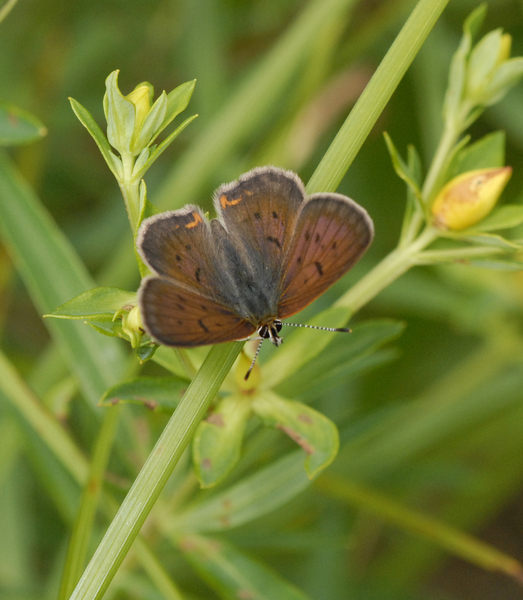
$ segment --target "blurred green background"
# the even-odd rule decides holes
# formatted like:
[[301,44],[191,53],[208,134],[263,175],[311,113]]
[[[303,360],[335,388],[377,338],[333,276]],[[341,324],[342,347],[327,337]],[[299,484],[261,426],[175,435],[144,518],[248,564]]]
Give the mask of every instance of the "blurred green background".
[[[339,17],[306,43],[294,61],[278,60],[278,52],[308,3],[297,0],[203,0],[83,2],[21,0],[0,26],[0,99],[34,113],[49,130],[43,140],[8,151],[99,284],[134,289],[140,284],[121,195],[95,144],[73,114],[67,97],[78,99],[102,126],[104,81],[111,70],[120,69],[119,85],[124,95],[145,79],[160,93],[196,77],[197,87],[185,115],[200,114],[147,174],[149,199],[163,208],[178,208],[190,200],[210,209],[212,190],[256,165],[271,164],[296,170],[306,182],[414,5],[412,1],[345,2]],[[343,448],[329,472],[373,487],[394,500],[470,532],[523,561],[523,338],[522,333],[523,275],[454,266],[419,268],[403,276],[356,316],[355,323],[374,317],[398,319],[406,325],[404,332],[356,377],[342,377],[327,390],[314,389],[315,406],[339,424]],[[319,484],[277,511],[230,533],[230,538],[318,600],[345,599],[512,600],[523,596],[523,588],[512,580],[451,557],[435,543],[391,525],[364,504],[325,493]],[[395,247],[405,204],[404,184],[395,176],[381,133],[387,130],[403,155],[408,144],[415,144],[427,166],[441,131],[441,108],[450,59],[459,41],[463,20],[477,3],[464,0],[450,3],[338,189],[363,205],[374,219],[377,237],[361,264],[303,313],[302,322],[326,306]],[[38,447],[24,439],[32,434],[19,425],[12,409],[0,404],[0,595],[8,600],[54,598],[71,525],[39,466]],[[14,365],[72,431],[81,446],[89,451],[95,426],[62,368],[49,369],[51,339],[6,249],[0,248],[0,344]],[[519,85],[506,99],[485,113],[470,131],[474,138],[502,128],[507,132],[506,162],[515,169],[502,202],[521,203],[523,151],[523,85]],[[523,4],[512,0],[489,0],[487,30],[502,27],[513,36],[513,55],[523,54]],[[166,419],[133,406],[135,429],[144,431],[137,464]],[[162,597],[138,584],[121,583],[110,593],[119,598]],[[192,598],[217,598],[190,573],[182,571],[181,582]],[[271,66],[263,85],[247,103],[245,92],[267,64]],[[159,366],[147,365],[146,372],[159,373]]]

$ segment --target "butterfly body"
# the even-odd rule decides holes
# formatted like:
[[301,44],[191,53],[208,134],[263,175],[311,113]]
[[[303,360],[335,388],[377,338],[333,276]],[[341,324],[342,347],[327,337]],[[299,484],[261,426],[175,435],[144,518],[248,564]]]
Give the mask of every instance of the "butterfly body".
[[218,217],[209,221],[198,207],[189,205],[179,210],[160,214],[145,220],[137,237],[137,247],[145,263],[154,274],[143,280],[139,295],[140,308],[146,331],[158,342],[169,346],[191,347],[249,338],[257,331],[261,338],[280,344],[281,320],[303,309],[345,273],[362,255],[372,240],[373,225],[365,210],[348,198],[337,194],[316,194],[308,197],[300,180],[294,173],[271,167],[262,167],[246,173],[233,183],[220,186],[214,198]]

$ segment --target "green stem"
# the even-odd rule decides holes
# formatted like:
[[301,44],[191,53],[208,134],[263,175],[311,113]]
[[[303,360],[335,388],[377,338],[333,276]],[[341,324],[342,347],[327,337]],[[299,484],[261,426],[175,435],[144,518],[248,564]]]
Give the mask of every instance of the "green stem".
[[101,598],[115,574],[184,450],[243,346],[243,341],[213,347],[161,435],[112,522],[71,597],[71,600],[91,600]]
[[437,231],[432,228],[427,228],[416,240],[407,246],[396,249],[388,255],[373,269],[338,300],[334,306],[350,308],[353,314],[377,295],[386,287],[413,266],[417,264],[417,257],[420,251],[430,244],[438,236]]
[[133,156],[126,154],[127,155],[122,155],[123,177],[122,181],[118,181],[125,203],[133,235],[134,237],[139,222],[140,210],[139,183],[135,181],[132,175],[135,159]]
[[460,132],[459,128],[456,128],[453,123],[447,123],[445,127],[436,151],[430,168],[424,183],[422,191],[422,196],[425,203],[429,204],[433,197],[436,191],[438,191],[440,181],[448,165],[448,161],[451,154],[452,149],[457,141]]

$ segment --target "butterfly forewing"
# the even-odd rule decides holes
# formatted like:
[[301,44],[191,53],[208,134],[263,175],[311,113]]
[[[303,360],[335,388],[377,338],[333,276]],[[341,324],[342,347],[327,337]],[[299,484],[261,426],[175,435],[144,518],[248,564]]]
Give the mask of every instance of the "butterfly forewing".
[[216,282],[216,274],[215,263],[209,259],[213,252],[213,244],[209,224],[206,218],[198,207],[189,205],[182,209],[159,214],[144,221],[137,241],[137,245],[144,261],[151,269],[159,275],[174,281],[191,290],[212,298]]
[[301,212],[286,259],[282,275],[278,317],[284,318],[294,314],[309,304],[349,270],[363,254],[371,242],[373,235],[372,223],[365,210],[344,196],[333,194],[314,194],[304,206]]
[[215,207],[231,239],[243,254],[244,260],[264,282],[268,275],[275,276],[281,268],[282,260],[290,244],[292,236],[305,196],[303,185],[295,173],[269,167],[251,171],[240,177],[238,181],[220,187],[215,194]]
[[225,307],[212,300],[183,288],[168,280],[157,277],[147,277],[142,284],[139,299],[143,321],[147,331],[157,342],[170,346],[191,347],[219,343],[246,338],[254,333],[255,327]]

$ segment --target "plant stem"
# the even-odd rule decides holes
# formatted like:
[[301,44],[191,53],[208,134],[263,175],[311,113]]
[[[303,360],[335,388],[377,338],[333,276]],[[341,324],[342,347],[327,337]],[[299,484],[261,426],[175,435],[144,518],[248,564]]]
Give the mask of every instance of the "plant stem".
[[388,255],[373,269],[338,300],[334,306],[350,308],[353,314],[377,295],[386,287],[413,266],[417,264],[417,257],[420,251],[430,244],[438,235],[435,229],[427,227],[415,241],[405,247],[397,248]]

